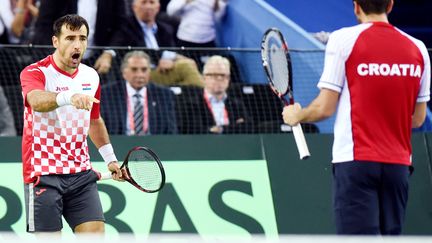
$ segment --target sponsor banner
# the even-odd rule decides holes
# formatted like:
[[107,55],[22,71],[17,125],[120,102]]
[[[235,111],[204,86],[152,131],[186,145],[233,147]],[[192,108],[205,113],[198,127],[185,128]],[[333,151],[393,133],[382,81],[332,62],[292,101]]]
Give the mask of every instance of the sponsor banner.
[[[266,160],[247,160],[219,161],[174,161],[164,162],[167,178],[166,185],[159,193],[143,193],[128,183],[109,180],[99,182],[99,190],[105,213],[107,234],[118,234],[118,232],[127,232],[136,234],[161,233],[197,233],[203,236],[226,235],[245,236],[256,233],[260,233],[270,236],[277,236],[277,227]],[[2,179],[0,186],[0,228],[4,231],[25,232],[25,217],[21,163],[0,163],[0,170],[9,172]],[[102,172],[106,170],[105,163],[93,163],[96,169]],[[71,232],[65,220],[63,232]]]

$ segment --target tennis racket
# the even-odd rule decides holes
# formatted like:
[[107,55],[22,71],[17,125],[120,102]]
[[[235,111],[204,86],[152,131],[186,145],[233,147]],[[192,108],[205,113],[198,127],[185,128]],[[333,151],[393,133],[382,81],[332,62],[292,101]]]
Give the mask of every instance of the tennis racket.
[[[133,147],[128,153],[123,163],[120,168],[126,170],[130,178],[125,180],[140,190],[144,192],[151,193],[161,190],[165,183],[165,174],[163,166],[159,158],[153,151],[146,147]],[[107,172],[101,174],[101,180],[110,179],[112,178],[112,172]]]
[[[294,99],[292,89],[292,73],[291,60],[287,44],[281,32],[275,28],[270,28],[264,34],[261,45],[261,54],[263,66],[271,88],[276,95],[283,101],[285,105],[294,104]],[[292,130],[299,153],[301,159],[309,158],[310,154],[305,138],[301,125],[302,124],[298,124],[292,127]],[[285,97],[288,96],[288,99]]]

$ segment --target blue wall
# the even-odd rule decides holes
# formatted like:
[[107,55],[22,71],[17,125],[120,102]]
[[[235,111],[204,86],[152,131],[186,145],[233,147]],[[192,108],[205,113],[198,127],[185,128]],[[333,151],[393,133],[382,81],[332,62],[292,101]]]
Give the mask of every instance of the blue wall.
[[[239,64],[241,74],[246,83],[265,83],[266,79],[262,69],[257,71],[256,64],[261,61],[259,55],[257,57],[256,52],[260,47],[263,34],[269,27],[276,27],[280,29],[284,35],[288,43],[290,49],[322,50],[326,47],[314,38],[307,32],[277,10],[262,0],[239,0],[235,1],[230,1],[227,10],[226,16],[222,22],[218,27],[218,42],[219,46],[235,48],[252,48],[255,52],[239,52],[234,56]],[[318,66],[318,69],[310,70],[310,72],[315,73],[319,72],[323,68]],[[302,61],[307,63],[307,59]]]
[[313,38],[308,33],[295,23],[264,1],[260,0],[239,0],[235,1],[230,1],[226,17],[219,29],[219,41],[220,46],[226,46],[236,48],[259,48],[263,33],[270,27],[277,27],[283,32],[291,48],[298,49],[322,49],[325,47]]
[[[234,55],[239,65],[240,72],[244,81],[250,83],[266,83],[267,79],[261,66],[256,64],[261,62],[261,58],[258,51],[260,47],[263,34],[269,27],[276,27],[280,29],[284,35],[288,43],[290,49],[301,50],[315,50],[316,53],[292,51],[294,97],[303,106],[307,105],[318,94],[318,89],[316,86],[323,68],[324,46],[298,25],[263,0],[238,0],[236,1],[230,1],[227,11],[227,15],[219,27],[219,45],[222,46],[236,48],[252,48],[251,51],[243,51],[235,52]],[[318,123],[320,131],[328,133],[333,131],[332,125],[334,118]]]
[[316,32],[323,31],[330,32],[345,26],[355,25],[357,23],[353,11],[353,5],[352,1],[346,0],[291,0],[264,0],[269,4],[303,28],[309,32]]

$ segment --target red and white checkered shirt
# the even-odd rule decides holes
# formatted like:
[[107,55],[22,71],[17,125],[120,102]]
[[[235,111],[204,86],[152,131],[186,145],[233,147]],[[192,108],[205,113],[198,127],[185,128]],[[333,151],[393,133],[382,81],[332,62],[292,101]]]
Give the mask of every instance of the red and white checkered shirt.
[[23,174],[25,183],[30,183],[35,181],[35,177],[42,175],[55,174],[71,174],[91,169],[91,166],[86,139],[90,125],[90,119],[98,119],[100,115],[100,108],[99,104],[94,104],[91,111],[77,109],[71,105],[63,106],[49,112],[41,112],[33,111],[27,102],[26,97],[27,93],[33,90],[43,90],[52,92],[71,91],[93,96],[97,99],[100,99],[100,93],[99,76],[95,70],[81,63],[78,68],[73,74],[69,74],[58,68],[55,63],[52,56],[49,56],[44,59],[28,66],[22,71],[20,76],[24,101],[24,122],[22,146]]

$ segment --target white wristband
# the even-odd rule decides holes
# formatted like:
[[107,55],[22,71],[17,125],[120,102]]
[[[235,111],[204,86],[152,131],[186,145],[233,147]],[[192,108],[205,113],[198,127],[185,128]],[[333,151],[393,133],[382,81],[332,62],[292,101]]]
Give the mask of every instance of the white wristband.
[[104,160],[107,166],[110,162],[117,161],[118,161],[114,152],[113,148],[111,144],[106,144],[102,146],[98,149],[98,150],[100,154]]
[[72,91],[61,91],[63,92],[59,92],[56,97],[56,102],[59,107],[67,105],[71,105],[71,99],[74,94]]

